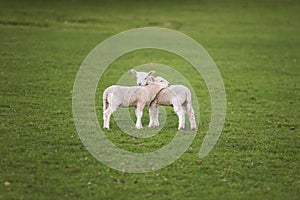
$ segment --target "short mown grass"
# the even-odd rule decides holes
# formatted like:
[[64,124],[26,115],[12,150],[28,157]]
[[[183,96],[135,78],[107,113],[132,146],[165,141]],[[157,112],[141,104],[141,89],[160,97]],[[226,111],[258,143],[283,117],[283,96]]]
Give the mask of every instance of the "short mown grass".
[[[300,39],[300,5],[298,1],[271,0],[257,1],[214,1],[174,1],[99,1],[52,1],[46,2],[24,1],[0,1],[0,150],[1,154],[0,173],[0,199],[232,199],[297,199],[300,194],[300,125],[300,89],[299,85],[300,73],[299,63]],[[104,88],[116,82],[122,75],[133,67],[150,62],[161,63],[172,67],[188,78],[196,93],[199,101],[201,116],[198,133],[192,145],[177,161],[165,168],[150,173],[140,174],[125,173],[111,169],[98,161],[87,151],[79,138],[74,125],[72,111],[72,90],[76,75],[82,61],[95,46],[106,38],[125,30],[146,26],[163,27],[177,30],[195,39],[206,49],[218,66],[226,88],[227,102],[227,114],[224,129],[217,144],[207,157],[200,160],[197,155],[209,124],[210,116],[210,98],[204,80],[194,73],[194,69],[180,58],[168,53],[155,50],[143,50],[129,53],[119,58],[107,69],[105,78],[100,81],[96,96],[97,98],[96,108],[100,125],[102,112],[101,95]],[[120,147],[137,152],[148,152],[167,144],[174,135],[177,125],[177,117],[171,108],[167,108],[167,124],[157,136],[147,139],[135,139],[126,135],[112,122],[112,130],[106,132],[107,136]],[[148,116],[145,111],[144,126],[148,123]]]

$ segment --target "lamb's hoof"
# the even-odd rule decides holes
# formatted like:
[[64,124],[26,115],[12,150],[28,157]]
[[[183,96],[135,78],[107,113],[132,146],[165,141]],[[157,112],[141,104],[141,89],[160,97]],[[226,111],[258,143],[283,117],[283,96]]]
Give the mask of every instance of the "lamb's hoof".
[[195,127],[191,127],[192,132],[193,131],[197,131],[197,128]]
[[103,127],[103,129],[109,130],[111,128],[107,127]]
[[184,129],[184,127],[179,127],[178,129],[179,131],[183,131]]
[[148,127],[151,128],[159,127],[159,125],[157,124],[149,124]]
[[144,127],[140,126],[136,126],[136,129],[142,129]]

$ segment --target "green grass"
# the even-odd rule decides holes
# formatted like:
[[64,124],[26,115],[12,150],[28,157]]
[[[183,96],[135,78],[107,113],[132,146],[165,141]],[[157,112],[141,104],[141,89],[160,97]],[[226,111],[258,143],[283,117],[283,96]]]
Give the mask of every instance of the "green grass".
[[[193,1],[186,3],[171,1],[92,2],[68,1],[43,2],[23,1],[0,1],[0,150],[1,154],[0,175],[0,199],[213,199],[298,199],[300,188],[300,111],[300,69],[299,65],[300,59],[300,2],[291,0],[266,0],[262,1]],[[169,166],[158,171],[142,174],[123,173],[109,168],[98,161],[87,151],[78,136],[74,125],[72,113],[72,91],[77,71],[82,61],[95,46],[106,38],[125,30],[145,26],[165,27],[177,30],[190,36],[202,44],[216,63],[222,75],[226,89],[227,99],[227,113],[225,125],[219,141],[210,154],[199,162],[198,153],[210,120],[210,99],[204,81],[193,73],[193,68],[175,55],[153,50],[148,50],[133,52],[123,56],[114,62],[106,72],[107,78],[102,80],[97,91],[98,101],[96,107],[100,124],[102,110],[100,98],[103,89],[112,84],[131,68],[149,62],[155,62],[172,66],[186,77],[190,77],[190,81],[198,97],[201,114],[201,120],[198,133],[192,145],[182,157]],[[112,130],[106,132],[109,138],[122,148],[138,152],[146,152],[159,148],[173,138],[177,125],[177,117],[171,109],[167,109],[168,115],[167,124],[160,134],[150,139],[133,139],[123,133],[113,124]],[[144,127],[149,119],[146,115],[144,121]],[[11,183],[6,187],[5,182]]]

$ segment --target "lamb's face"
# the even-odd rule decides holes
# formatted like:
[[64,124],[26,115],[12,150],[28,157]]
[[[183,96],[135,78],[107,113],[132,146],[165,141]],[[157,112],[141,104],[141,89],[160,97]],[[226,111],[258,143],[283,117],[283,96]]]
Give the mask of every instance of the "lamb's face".
[[151,77],[155,72],[156,71],[151,71],[147,73],[145,72],[139,72],[133,69],[131,71],[133,75],[135,75],[137,80],[135,81],[137,81],[137,85],[140,86],[145,86],[149,84],[150,81],[151,83]]
[[148,73],[142,72],[138,72],[136,77],[137,81],[137,85],[142,86],[144,86],[148,84],[149,80],[149,78]]
[[158,82],[168,84],[166,85],[170,86],[170,83],[165,79],[159,76],[155,78],[155,82]]
[[161,88],[165,88],[169,86],[170,86],[169,82],[162,78],[160,81],[157,81],[156,78],[154,83],[159,84],[159,85]]

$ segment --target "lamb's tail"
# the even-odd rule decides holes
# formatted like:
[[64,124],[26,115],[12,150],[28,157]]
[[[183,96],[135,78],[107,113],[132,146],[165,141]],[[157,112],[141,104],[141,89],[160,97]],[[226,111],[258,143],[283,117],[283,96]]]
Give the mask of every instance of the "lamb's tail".
[[192,98],[190,90],[188,88],[186,95],[186,100],[184,104],[185,109],[188,115],[189,121],[190,121],[191,129],[191,130],[195,130],[197,129],[196,124],[194,110],[192,106]]
[[187,87],[186,90],[186,98],[184,104],[187,109],[187,105],[192,104],[192,99],[191,92]]
[[108,107],[108,100],[107,102],[108,96],[108,89],[106,89],[103,93],[103,113]]

